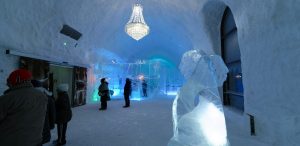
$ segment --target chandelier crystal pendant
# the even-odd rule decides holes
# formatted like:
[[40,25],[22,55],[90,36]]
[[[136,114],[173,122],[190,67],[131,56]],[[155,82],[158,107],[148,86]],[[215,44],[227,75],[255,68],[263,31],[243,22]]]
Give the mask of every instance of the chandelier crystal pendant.
[[147,35],[148,35],[150,30],[144,19],[142,11],[143,11],[142,5],[140,4],[134,4],[132,11],[132,14],[130,19],[126,25],[125,28],[125,32],[134,39],[138,41]]

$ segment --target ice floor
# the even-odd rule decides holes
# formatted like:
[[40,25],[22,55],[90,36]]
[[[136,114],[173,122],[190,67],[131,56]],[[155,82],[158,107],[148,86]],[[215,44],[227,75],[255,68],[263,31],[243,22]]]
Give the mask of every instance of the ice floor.
[[[68,126],[67,135],[67,146],[166,146],[169,140],[172,136],[172,112],[171,114],[173,98],[151,98],[141,101],[131,101],[131,108],[122,108],[124,101],[122,100],[115,100],[109,101],[107,111],[98,111],[99,104],[88,104],[84,106],[72,108],[73,117]],[[57,138],[55,128],[52,133],[51,143],[46,144],[45,146],[51,146],[52,141]]]

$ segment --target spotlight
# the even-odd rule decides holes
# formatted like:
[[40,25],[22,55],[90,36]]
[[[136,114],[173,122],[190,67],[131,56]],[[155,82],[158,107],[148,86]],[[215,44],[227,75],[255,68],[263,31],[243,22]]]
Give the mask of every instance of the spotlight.
[[144,75],[139,75],[138,78],[140,80],[144,80],[145,76],[144,78]]
[[235,78],[239,79],[242,78],[242,74],[240,73],[236,75]]

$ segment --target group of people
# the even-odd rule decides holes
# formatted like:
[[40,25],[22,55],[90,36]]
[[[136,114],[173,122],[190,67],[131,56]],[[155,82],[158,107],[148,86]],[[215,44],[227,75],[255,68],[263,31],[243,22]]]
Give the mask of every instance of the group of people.
[[[102,78],[100,82],[102,82],[101,83],[98,89],[98,95],[100,96],[101,108],[100,106],[99,110],[106,110],[107,108],[107,101],[111,99],[110,98],[111,94],[108,85],[108,81],[107,83],[106,78]],[[122,107],[126,108],[130,107],[130,100],[129,96],[131,95],[132,89],[131,84],[131,80],[128,78],[126,78],[126,82],[124,86],[124,95],[125,105]]]
[[66,144],[66,132],[68,123],[72,117],[72,113],[68,93],[68,84],[61,84],[57,86],[57,97],[53,97],[52,93],[42,86],[42,82],[33,79],[30,71],[23,69],[17,69],[11,73],[7,79],[7,86],[9,87],[0,98],[0,145],[7,146],[41,146],[46,143],[50,142],[51,136],[50,130],[55,128],[55,122],[57,125],[57,132],[58,138],[53,143],[58,146]]

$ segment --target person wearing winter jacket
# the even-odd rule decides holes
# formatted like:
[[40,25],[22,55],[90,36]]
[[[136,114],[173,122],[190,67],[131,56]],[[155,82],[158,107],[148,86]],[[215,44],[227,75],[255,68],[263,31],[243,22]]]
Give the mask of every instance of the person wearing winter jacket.
[[132,89],[131,84],[131,80],[128,78],[126,78],[126,82],[124,88],[124,94],[125,106],[122,106],[125,108],[130,106],[130,101],[129,96],[131,95]]
[[99,109],[100,110],[106,110],[107,108],[107,102],[110,98],[110,92],[108,87],[108,83],[105,78],[102,78],[101,81],[101,83],[98,89],[98,95],[100,96],[101,106]]
[[35,89],[34,88],[31,83],[31,79],[32,77],[30,72],[24,69],[19,69],[12,72],[9,76],[7,80],[7,84],[9,88],[6,93],[2,96],[0,96],[0,145],[7,146],[36,146],[41,144],[42,140],[42,135],[44,122],[47,108],[47,104],[48,100],[46,96],[41,92]]
[[71,120],[72,116],[72,114],[70,102],[68,94],[68,84],[59,84],[57,88],[57,98],[55,102],[56,110],[56,116],[57,132],[58,138],[54,143],[59,146],[62,145],[66,144],[66,134],[68,122]]
[[43,144],[48,143],[50,141],[51,137],[50,129],[54,129],[55,125],[56,112],[55,107],[55,100],[54,100],[52,92],[49,91],[43,87],[42,86],[42,82],[41,82],[37,80],[32,80],[31,82],[34,87],[38,90],[45,94],[48,98],[47,110],[46,113],[44,125],[42,136],[43,136],[42,143]]

